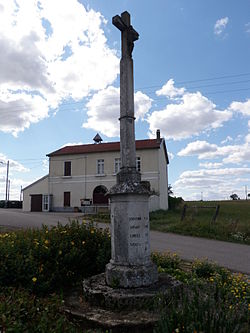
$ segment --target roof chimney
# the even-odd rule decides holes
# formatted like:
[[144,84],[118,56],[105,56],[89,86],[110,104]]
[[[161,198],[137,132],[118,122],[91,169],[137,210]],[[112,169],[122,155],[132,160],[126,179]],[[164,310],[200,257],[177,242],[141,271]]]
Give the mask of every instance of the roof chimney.
[[160,129],[157,129],[156,134],[157,143],[160,143],[161,142],[160,133]]

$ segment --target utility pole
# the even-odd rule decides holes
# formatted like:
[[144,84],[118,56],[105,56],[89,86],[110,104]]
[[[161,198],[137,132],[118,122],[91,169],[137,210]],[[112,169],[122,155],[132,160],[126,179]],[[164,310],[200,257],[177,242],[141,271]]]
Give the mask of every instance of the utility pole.
[[247,200],[248,193],[247,192],[247,185],[245,185],[245,189],[246,199]]
[[8,186],[9,186],[8,182],[9,168],[9,159],[7,162],[7,168],[6,183],[6,188],[5,203],[5,208],[7,208],[8,196]]
[[21,184],[20,195],[20,201],[22,201],[22,186]]
[[10,180],[8,180],[8,198],[7,198],[9,202],[10,190]]

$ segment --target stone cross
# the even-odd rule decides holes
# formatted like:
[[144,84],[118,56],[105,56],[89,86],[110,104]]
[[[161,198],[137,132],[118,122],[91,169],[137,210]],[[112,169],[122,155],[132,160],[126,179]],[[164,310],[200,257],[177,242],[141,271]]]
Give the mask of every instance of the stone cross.
[[130,179],[134,179],[140,181],[139,177],[136,173],[136,153],[135,144],[134,121],[135,120],[134,113],[134,93],[133,70],[133,64],[132,53],[134,46],[134,42],[139,39],[139,34],[134,29],[130,23],[130,14],[126,11],[121,14],[121,16],[117,15],[113,17],[112,22],[121,32],[122,50],[122,57],[120,63],[120,139],[121,161],[121,173],[118,182]]
[[136,169],[136,150],[135,146],[134,111],[134,98],[133,65],[132,54],[134,43],[139,37],[138,33],[134,30],[130,23],[130,13],[124,12],[120,16],[116,15],[111,22],[121,31],[122,39],[122,57],[120,63],[120,138],[121,170],[117,175],[117,184],[112,187],[109,192],[111,212],[111,260],[106,266],[106,283],[110,286],[129,288],[143,287],[148,286],[156,282],[158,278],[156,266],[151,262],[150,255],[149,228],[149,205],[148,200],[150,193],[141,183],[141,175]]

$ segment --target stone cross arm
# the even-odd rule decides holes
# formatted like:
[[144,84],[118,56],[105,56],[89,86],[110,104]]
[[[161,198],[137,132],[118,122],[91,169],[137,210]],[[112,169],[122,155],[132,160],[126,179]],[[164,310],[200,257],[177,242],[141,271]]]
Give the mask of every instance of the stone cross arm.
[[139,36],[138,32],[134,29],[130,23],[130,14],[126,11],[121,14],[121,16],[117,15],[112,18],[112,24],[118,28],[121,31],[122,35],[122,53],[123,55],[127,54],[127,55],[131,56],[133,51],[134,41],[138,40]]

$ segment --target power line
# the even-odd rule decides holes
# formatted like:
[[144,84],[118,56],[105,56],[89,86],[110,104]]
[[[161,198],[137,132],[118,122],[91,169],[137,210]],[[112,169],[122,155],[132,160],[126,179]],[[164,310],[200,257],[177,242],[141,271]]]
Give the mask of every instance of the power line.
[[[229,75],[214,77],[194,80],[184,81],[175,82],[175,85],[186,84],[216,80],[226,79],[230,78],[241,77],[250,75],[250,73],[240,73],[242,74]],[[240,84],[250,82],[250,80],[243,80],[239,81],[215,83],[207,85],[199,85],[191,87],[187,87],[187,89],[194,89],[212,87],[219,86],[236,84]],[[80,101],[72,102],[65,102],[60,105],[56,108],[51,110],[61,109],[59,111],[68,111],[66,107],[70,107],[79,105],[79,108],[83,104],[82,106],[86,107],[86,104],[90,101],[84,101]],[[250,88],[241,88],[237,89],[220,91],[209,92],[205,92],[202,94],[217,94],[231,92],[236,92],[250,90]],[[32,107],[23,107],[15,108],[7,107],[5,111],[27,111],[33,109]],[[147,86],[136,88],[138,90],[145,90],[151,88],[158,88],[163,86],[161,85],[154,85],[152,86]],[[115,99],[112,97],[107,97],[102,99],[104,101],[111,101]],[[153,94],[156,92],[154,91],[150,92],[147,92],[147,94]],[[154,101],[160,100],[163,98],[154,98]],[[107,106],[103,104],[97,107]]]
[[[215,77],[205,78],[193,80],[183,81],[179,81],[175,82],[176,85],[192,83],[208,81],[215,80],[225,79],[230,78],[246,76],[250,75],[250,73],[240,73],[242,74],[228,75]],[[136,88],[138,89],[155,88],[163,86],[161,85],[154,85],[152,86]]]

